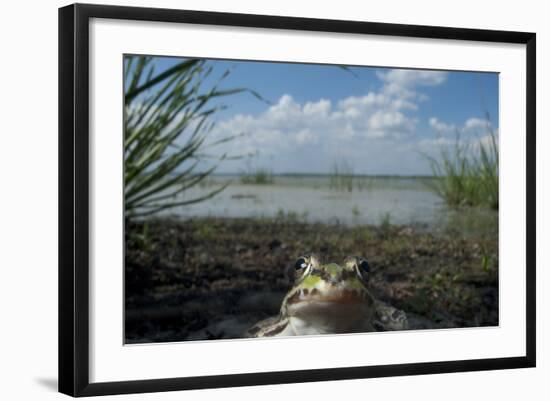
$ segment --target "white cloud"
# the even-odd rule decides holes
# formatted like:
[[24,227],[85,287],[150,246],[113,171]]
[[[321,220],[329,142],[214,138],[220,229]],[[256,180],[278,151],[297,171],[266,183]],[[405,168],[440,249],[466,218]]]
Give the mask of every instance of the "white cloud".
[[475,117],[473,118],[469,118],[464,124],[464,129],[467,130],[486,130],[491,127],[491,124],[485,119]]
[[220,122],[217,126],[216,131],[220,136],[247,132],[249,145],[268,144],[274,148],[289,147],[315,142],[321,139],[338,141],[354,138],[394,138],[407,136],[413,133],[416,125],[416,119],[405,115],[401,110],[407,108],[402,104],[397,102],[389,96],[372,92],[362,97],[349,97],[340,101],[334,107],[329,100],[323,99],[313,102],[299,103],[289,94],[284,95],[264,112],[256,116],[238,114],[228,120]]
[[452,132],[456,132],[457,127],[453,124],[449,124],[442,122],[438,119],[435,117],[431,117],[429,120],[429,124],[431,128],[437,132],[438,134],[445,135]]
[[297,133],[296,138],[296,142],[299,144],[317,143],[318,139],[311,131],[309,128],[305,128]]
[[441,85],[447,80],[448,72],[438,71],[410,70],[397,69],[393,69],[385,71],[377,71],[376,75],[384,84],[381,92],[386,95],[395,98],[394,102],[405,109],[418,110],[418,102],[426,101],[428,96],[417,91],[417,87],[427,87]]
[[455,144],[455,140],[447,137],[439,136],[435,138],[424,138],[418,141],[417,145],[418,145],[419,149],[425,153],[429,154],[436,153],[440,151],[441,147],[447,147],[451,146]]
[[326,116],[330,112],[331,106],[331,102],[328,100],[322,99],[315,103],[308,102],[304,105],[303,110],[304,115],[309,116]]
[[385,137],[389,136],[398,137],[403,133],[409,134],[414,132],[416,120],[405,116],[404,114],[398,111],[376,111],[369,119],[370,137]]
[[406,88],[413,88],[417,86],[434,86],[442,84],[446,80],[448,73],[443,71],[408,70],[402,69],[393,69],[388,71],[377,71],[377,76],[383,81],[389,84]]
[[437,117],[431,117],[429,120],[430,127],[440,135],[457,134],[464,136],[469,136],[487,134],[489,131],[494,129],[490,121],[476,117],[471,117],[464,121],[464,123],[458,126],[454,124],[442,122]]
[[442,147],[454,146],[457,140],[460,140],[463,144],[467,144],[474,150],[478,149],[482,146],[492,146],[493,139],[492,134],[498,139],[498,129],[492,126],[491,122],[485,119],[475,117],[471,117],[465,120],[462,124],[458,125],[443,122],[435,117],[431,117],[428,122],[430,126],[438,135],[434,138],[427,138],[420,140],[418,144],[424,152],[439,152]]
[[[383,85],[376,91],[370,91],[362,96],[350,96],[334,102],[322,98],[314,101],[300,102],[290,94],[284,94],[272,105],[257,115],[238,114],[226,120],[218,122],[212,134],[217,138],[244,133],[243,137],[225,144],[221,152],[231,154],[257,154],[264,155],[263,162],[277,166],[276,171],[291,171],[299,166],[316,172],[315,163],[326,168],[338,157],[348,157],[357,159],[356,165],[368,162],[370,166],[366,171],[372,171],[375,166],[387,165],[397,152],[395,145],[398,139],[402,141],[411,141],[417,129],[418,121],[414,113],[427,96],[417,91],[418,87],[439,85],[446,81],[447,73],[440,72],[409,70],[391,70],[376,73]],[[301,161],[306,154],[311,163]],[[365,159],[365,148],[369,156]],[[402,154],[400,158],[411,158]]]

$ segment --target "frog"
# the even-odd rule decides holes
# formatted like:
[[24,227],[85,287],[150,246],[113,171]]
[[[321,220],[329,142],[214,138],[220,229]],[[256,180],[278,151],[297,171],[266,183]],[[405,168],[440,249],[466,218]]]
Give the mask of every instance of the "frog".
[[321,263],[321,259],[316,254],[308,254],[299,257],[289,269],[289,275],[293,284],[282,300],[279,314],[260,321],[246,331],[245,336],[251,338],[331,334],[358,333],[381,331],[403,330],[408,328],[408,320],[405,312],[374,298],[369,285],[371,270],[369,262],[363,257],[347,256],[342,263]]

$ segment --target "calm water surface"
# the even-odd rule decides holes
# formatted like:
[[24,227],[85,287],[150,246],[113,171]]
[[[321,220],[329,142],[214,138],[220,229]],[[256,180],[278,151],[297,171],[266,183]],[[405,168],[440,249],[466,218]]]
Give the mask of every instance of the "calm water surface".
[[412,224],[434,228],[449,224],[464,225],[486,225],[487,221],[495,222],[498,218],[496,212],[484,210],[455,211],[447,208],[438,196],[429,187],[430,178],[384,177],[361,177],[356,179],[353,190],[338,190],[330,187],[330,176],[275,176],[273,184],[242,184],[238,176],[215,176],[210,178],[207,184],[188,190],[181,199],[190,199],[203,195],[219,186],[229,182],[228,187],[216,196],[206,201],[172,209],[167,214],[183,217],[230,217],[297,218],[311,222],[336,223],[352,226],[368,224],[380,224],[383,220],[396,224]]

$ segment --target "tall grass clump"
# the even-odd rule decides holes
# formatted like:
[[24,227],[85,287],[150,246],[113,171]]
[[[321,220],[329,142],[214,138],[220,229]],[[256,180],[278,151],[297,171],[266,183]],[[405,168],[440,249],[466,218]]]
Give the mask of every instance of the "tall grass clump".
[[266,185],[274,183],[274,176],[272,170],[262,167],[258,166],[260,159],[260,153],[258,149],[253,153],[249,154],[246,160],[246,169],[242,171],[239,178],[242,184],[251,185]]
[[[226,185],[222,185],[198,195],[184,199],[180,195],[199,184],[214,171],[227,155],[213,156],[208,154],[208,148],[232,140],[235,136],[205,142],[213,126],[208,118],[225,107],[214,102],[218,99],[241,92],[247,91],[258,97],[256,93],[243,88],[219,89],[218,85],[227,76],[227,72],[208,88],[205,83],[213,70],[203,59],[186,59],[161,72],[156,71],[153,56],[124,56],[124,202],[126,218],[146,216],[171,208],[199,202],[211,198],[224,189]],[[215,158],[207,164],[199,162]]]
[[240,179],[241,183],[251,185],[249,184],[256,185],[261,185],[274,184],[274,179],[273,174],[270,169],[262,168],[258,168],[241,174]]
[[352,192],[355,188],[361,191],[366,190],[371,186],[371,183],[367,177],[355,175],[353,166],[345,160],[341,162],[336,162],[332,164],[329,174],[329,188],[333,190]]
[[338,163],[333,163],[329,175],[329,185],[330,189],[341,191],[346,191],[350,192],[353,190],[354,182],[354,172],[353,168],[350,164],[345,161]]
[[461,133],[457,131],[454,144],[441,150],[440,157],[436,158],[428,156],[433,174],[437,178],[429,184],[441,198],[451,207],[474,206],[488,207],[497,210],[499,206],[499,186],[498,182],[499,176],[498,168],[499,160],[499,153],[496,135],[487,118],[486,131],[487,135],[474,143],[461,140]]

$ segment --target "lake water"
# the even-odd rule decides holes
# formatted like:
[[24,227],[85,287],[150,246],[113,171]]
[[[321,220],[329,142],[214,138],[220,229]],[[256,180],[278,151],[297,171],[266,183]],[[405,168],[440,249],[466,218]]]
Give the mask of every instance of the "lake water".
[[452,224],[461,225],[494,225],[498,218],[496,212],[483,210],[456,211],[448,208],[429,186],[430,178],[402,177],[363,177],[355,178],[353,190],[338,190],[331,187],[330,176],[275,176],[273,184],[243,184],[238,176],[214,176],[209,178],[207,183],[187,191],[181,199],[190,199],[203,195],[221,185],[229,183],[228,187],[214,197],[202,202],[172,209],[167,214],[183,217],[231,217],[295,218],[310,222],[335,223],[352,226],[368,224],[378,225],[383,221],[388,221],[392,224],[411,224],[432,229]]

